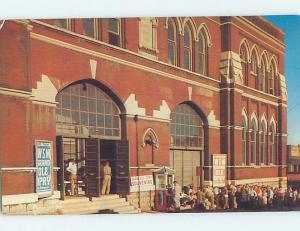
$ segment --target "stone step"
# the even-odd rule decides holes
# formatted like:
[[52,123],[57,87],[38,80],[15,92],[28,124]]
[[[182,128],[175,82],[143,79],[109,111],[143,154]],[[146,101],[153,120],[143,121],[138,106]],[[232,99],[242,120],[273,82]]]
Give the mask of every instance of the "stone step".
[[[68,198],[63,201],[61,201],[61,204],[74,204],[72,203],[77,204],[83,202],[90,202],[88,197],[75,197],[73,198]],[[116,199],[120,198],[119,195],[115,194],[110,194],[112,195],[105,195],[98,197],[92,197],[92,201],[102,201],[107,200]]]
[[118,199],[102,200],[88,201],[75,203],[67,204],[62,204],[62,208],[66,209],[71,208],[78,208],[78,209],[87,207],[96,206],[104,206],[114,204],[121,204],[125,203],[129,205],[129,201],[128,203],[125,198],[116,198]]
[[102,210],[114,210],[115,208],[126,207],[129,209],[133,209],[134,207],[130,205],[128,201],[118,202],[120,201],[109,201],[111,202],[103,203],[92,203],[88,206],[79,206],[81,205],[74,207],[62,207],[60,212],[64,214],[78,214],[87,213],[92,212],[90,213],[95,213]]
[[124,205],[117,207],[113,209],[114,211],[119,213],[123,211],[132,210],[136,209],[133,207],[135,206],[130,205],[124,206],[126,205],[122,206]]

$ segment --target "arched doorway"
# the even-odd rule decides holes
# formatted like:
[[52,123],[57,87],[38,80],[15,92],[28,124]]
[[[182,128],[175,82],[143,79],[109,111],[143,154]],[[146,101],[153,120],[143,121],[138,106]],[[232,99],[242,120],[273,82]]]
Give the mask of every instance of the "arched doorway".
[[[104,174],[103,167],[105,162],[109,160],[112,170],[112,176],[111,193],[127,194],[129,190],[129,179],[128,142],[124,135],[121,117],[120,100],[108,90],[102,87],[96,82],[79,81],[68,86],[59,92],[56,97],[57,104],[56,113],[57,153],[58,164],[60,168],[58,182],[63,200],[65,195],[76,194],[74,195],[100,196],[102,179]],[[75,190],[71,183],[70,173],[67,171],[71,161],[75,162],[77,169],[76,173]]]
[[192,184],[196,187],[200,187],[202,179],[201,180],[200,172],[202,172],[200,167],[204,149],[204,135],[203,122],[197,112],[190,105],[186,104],[179,104],[171,113],[171,126],[170,137],[171,141],[170,148],[170,167],[175,170],[175,180],[182,186],[187,186]]

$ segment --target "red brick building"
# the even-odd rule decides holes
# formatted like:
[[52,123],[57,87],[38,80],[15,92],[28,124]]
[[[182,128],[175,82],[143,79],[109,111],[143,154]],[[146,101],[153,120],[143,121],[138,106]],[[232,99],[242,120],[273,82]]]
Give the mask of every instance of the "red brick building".
[[36,140],[52,141],[51,189],[52,193],[42,200],[56,199],[68,194],[65,169],[69,159],[84,160],[78,163],[78,172],[83,171],[90,176],[85,185],[85,193],[95,196],[100,196],[102,174],[100,165],[108,159],[112,166],[112,193],[124,195],[136,206],[140,197],[140,207],[145,208],[152,206],[153,186],[151,182],[137,188],[132,183],[135,176],[151,176],[153,171],[162,166],[169,166],[175,170],[175,178],[180,184],[213,185],[213,154],[226,154],[226,182],[237,184],[249,183],[286,185],[286,125],[287,95],[284,73],[284,33],[262,17],[179,17],[175,18],[78,19],[38,20],[7,20],[0,32],[0,74],[1,130],[0,147],[2,168],[1,175],[4,210],[11,213],[12,204],[35,205],[41,200],[37,192]]

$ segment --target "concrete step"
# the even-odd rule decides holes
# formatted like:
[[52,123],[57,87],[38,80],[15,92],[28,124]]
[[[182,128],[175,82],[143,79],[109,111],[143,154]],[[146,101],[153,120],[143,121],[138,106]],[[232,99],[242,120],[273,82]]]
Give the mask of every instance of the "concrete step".
[[126,214],[135,213],[139,213],[139,210],[135,209],[135,207],[130,204],[125,198],[121,198],[118,194],[112,194],[110,195],[104,195],[100,197],[93,197],[91,202],[88,197],[76,198],[69,198],[61,202],[61,207],[58,212],[60,214],[82,214],[109,213],[107,214],[116,213],[122,213]]
[[[90,202],[88,197],[75,197],[73,198],[68,198],[65,200],[60,202],[64,205],[65,204],[77,204],[83,202]],[[112,195],[105,195],[98,197],[92,197],[92,201],[102,201],[107,200],[116,199],[120,198],[119,195],[115,194],[110,194]]]
[[104,206],[116,204],[120,204],[127,203],[129,204],[126,200],[125,198],[116,198],[118,199],[108,200],[104,200],[90,201],[78,203],[67,204],[63,204],[62,207],[65,209],[78,209],[87,207]]

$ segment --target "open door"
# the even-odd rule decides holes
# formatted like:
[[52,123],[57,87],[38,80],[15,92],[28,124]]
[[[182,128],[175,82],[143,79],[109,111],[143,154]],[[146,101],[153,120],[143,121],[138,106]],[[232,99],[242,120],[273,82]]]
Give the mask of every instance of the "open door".
[[96,139],[86,139],[85,142],[85,153],[85,165],[86,181],[85,179],[86,185],[86,195],[88,196],[99,197],[101,192],[100,189],[100,140]]
[[128,195],[129,193],[130,186],[129,175],[129,144],[128,140],[122,140],[120,141],[116,141],[116,162],[115,160],[116,168],[116,172],[115,170],[116,178],[116,190],[118,194],[124,195]]
[[[111,193],[115,193],[123,195],[129,194],[129,144],[127,140],[122,141],[112,140],[101,140],[100,144],[101,148],[101,162],[103,166],[107,160],[108,162],[109,160],[112,170]],[[101,170],[101,174],[102,172],[104,170]]]
[[59,199],[64,200],[65,198],[65,192],[64,175],[64,159],[63,142],[63,137],[61,136],[57,136],[56,139],[56,144],[57,162],[57,166],[59,167],[57,179],[58,184],[58,188],[60,191],[61,198]]

